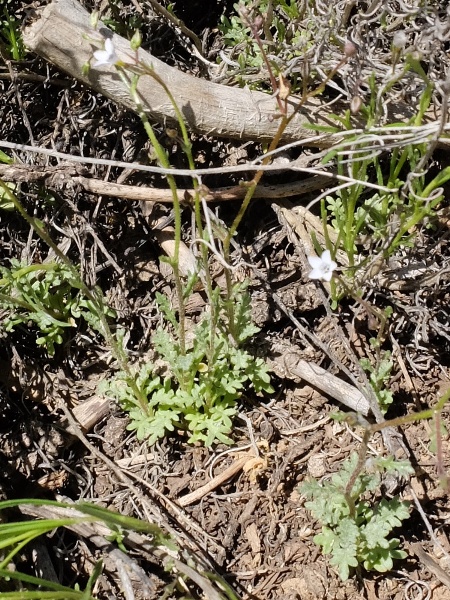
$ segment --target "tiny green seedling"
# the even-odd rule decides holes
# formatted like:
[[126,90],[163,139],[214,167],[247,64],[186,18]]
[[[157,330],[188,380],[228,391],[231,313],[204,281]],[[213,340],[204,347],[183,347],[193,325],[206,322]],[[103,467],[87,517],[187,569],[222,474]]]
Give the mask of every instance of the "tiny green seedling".
[[19,20],[12,16],[11,16],[6,7],[3,8],[3,16],[0,16],[0,50],[4,50],[8,58],[17,61],[23,60],[25,56],[25,48],[21,33],[21,24]]

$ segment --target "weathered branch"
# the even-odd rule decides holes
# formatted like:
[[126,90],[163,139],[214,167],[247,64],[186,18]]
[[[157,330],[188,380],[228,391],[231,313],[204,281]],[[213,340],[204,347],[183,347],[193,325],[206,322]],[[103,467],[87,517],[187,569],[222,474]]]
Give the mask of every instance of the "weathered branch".
[[295,355],[289,355],[285,358],[285,362],[288,374],[296,377],[307,382],[318,389],[354,411],[366,416],[368,415],[371,409],[368,401],[362,393],[353,386],[333,375],[317,365],[295,357]]
[[[17,163],[0,165],[0,178],[9,182],[44,182],[49,189],[59,189],[63,186],[68,186],[80,185],[85,191],[106,196],[119,198],[123,200],[148,202],[173,203],[173,196],[170,189],[152,188],[113,183],[85,176],[79,172],[75,165],[62,164],[55,167],[51,166],[46,167]],[[332,177],[316,175],[303,180],[284,184],[258,186],[253,197],[257,199],[268,199],[283,198],[306,194],[326,187],[333,182]],[[236,185],[212,189],[205,188],[205,193],[204,197],[206,201],[229,201],[243,199],[247,190],[245,186]],[[184,197],[195,194],[193,189],[178,189],[179,200],[183,201]]]
[[[223,137],[267,141],[273,138],[278,128],[276,99],[266,94],[213,83],[187,74],[167,65],[141,49],[137,52],[139,60],[151,66],[158,77],[168,86],[190,129],[198,133]],[[125,62],[134,62],[135,56],[128,41],[114,33],[101,23],[97,32],[91,27],[89,13],[75,0],[54,0],[43,9],[38,19],[24,30],[24,41],[29,48],[64,71],[102,94],[132,110],[136,108],[126,88],[113,67],[91,68],[87,75],[82,74],[83,65],[90,61],[94,50],[108,37],[112,38],[118,57]],[[283,137],[284,141],[297,141],[311,137],[312,131],[306,127],[311,124],[330,125],[334,124],[329,117],[332,112],[339,112],[347,108],[335,104],[328,108],[318,99],[309,99],[287,127]],[[161,86],[147,75],[139,80],[138,90],[143,101],[145,110],[152,119],[173,124],[175,120],[174,109]],[[312,146],[329,146],[333,138],[321,136],[319,141],[308,144]],[[398,121],[405,120],[405,109],[398,107],[398,114],[391,116]],[[294,111],[298,101],[292,100],[290,110]]]

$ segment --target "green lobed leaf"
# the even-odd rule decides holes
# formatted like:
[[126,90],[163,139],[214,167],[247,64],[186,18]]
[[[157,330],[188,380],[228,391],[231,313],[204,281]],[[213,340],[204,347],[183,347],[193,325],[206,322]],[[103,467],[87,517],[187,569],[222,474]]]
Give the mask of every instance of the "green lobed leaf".
[[406,557],[406,553],[398,547],[400,541],[396,538],[387,539],[393,529],[401,525],[402,521],[409,517],[409,504],[401,501],[397,497],[389,500],[383,499],[375,505],[361,495],[378,487],[380,479],[379,469],[401,472],[406,475],[412,472],[411,466],[405,461],[396,462],[392,457],[367,461],[366,466],[372,470],[359,473],[353,488],[351,507],[345,493],[346,487],[356,465],[357,455],[355,454],[342,464],[340,471],[334,474],[330,481],[326,481],[321,484],[314,480],[308,480],[299,486],[300,491],[309,498],[305,505],[322,524],[322,532],[314,537],[314,542],[321,546],[325,554],[331,554],[330,563],[338,568],[340,577],[344,580],[349,577],[351,568],[363,564],[366,569],[373,569],[383,573],[393,568],[393,559]]

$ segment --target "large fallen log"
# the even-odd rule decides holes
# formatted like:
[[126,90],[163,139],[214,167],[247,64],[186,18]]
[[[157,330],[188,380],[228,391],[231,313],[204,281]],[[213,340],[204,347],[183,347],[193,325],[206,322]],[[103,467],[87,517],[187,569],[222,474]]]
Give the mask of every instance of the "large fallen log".
[[[165,64],[140,48],[138,54],[139,60],[151,65],[156,75],[168,86],[184,116],[185,122],[192,131],[203,134],[229,138],[269,141],[276,135],[279,123],[276,98],[264,93],[229,87],[191,76]],[[40,11],[37,20],[24,29],[24,40],[27,47],[72,76],[100,93],[132,110],[137,108],[113,66],[91,68],[88,74],[82,74],[83,65],[92,59],[96,39],[101,45],[102,39],[111,38],[118,57],[125,62],[133,62],[134,54],[131,50],[129,41],[115,34],[100,22],[97,30],[92,29],[89,13],[75,0],[54,0]],[[319,99],[314,98],[307,101],[293,118],[283,134],[283,141],[302,141],[314,137],[312,130],[307,128],[309,124],[330,125],[334,122],[329,118],[332,112],[341,112],[348,107],[342,104],[328,107]],[[162,87],[149,76],[144,76],[139,81],[138,88],[144,107],[150,118],[169,124],[175,123],[174,109]],[[317,136],[317,140],[307,141],[309,146],[326,147],[333,141],[333,136]],[[397,106],[391,119],[402,122],[407,116],[405,107]],[[293,112],[298,103],[297,99],[291,99],[289,110]]]

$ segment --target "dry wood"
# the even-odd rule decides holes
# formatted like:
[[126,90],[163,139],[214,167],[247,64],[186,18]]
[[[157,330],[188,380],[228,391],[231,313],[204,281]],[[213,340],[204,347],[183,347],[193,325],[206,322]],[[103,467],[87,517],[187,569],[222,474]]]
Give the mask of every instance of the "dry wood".
[[[120,198],[124,200],[138,200],[147,202],[173,203],[173,196],[171,190],[167,189],[148,188],[105,182],[101,180],[75,176],[74,181],[79,184],[87,191],[99,194]],[[308,193],[325,188],[333,183],[333,178],[325,176],[313,176],[301,181],[275,185],[259,185],[253,195],[253,199],[276,198],[284,198]],[[228,186],[223,188],[205,189],[204,199],[209,202],[242,200],[247,192],[246,186]],[[194,189],[178,189],[178,196],[181,201],[186,197],[194,194]]]
[[[137,53],[139,60],[151,66],[157,76],[168,86],[190,129],[198,133],[220,137],[269,141],[273,139],[279,126],[276,98],[263,93],[229,87],[191,76],[165,64],[141,48]],[[59,68],[100,93],[132,110],[137,109],[124,84],[113,67],[91,68],[87,75],[82,74],[83,66],[92,59],[93,52],[109,36],[112,40],[118,57],[125,62],[134,62],[134,55],[127,40],[115,34],[100,22],[98,32],[91,27],[89,13],[75,0],[54,0],[41,11],[38,19],[24,30],[24,39],[26,46]],[[283,136],[284,141],[298,141],[312,137],[312,131],[306,127],[310,124],[330,125],[334,123],[329,117],[332,112],[342,112],[348,107],[347,103],[328,107],[319,99],[314,98],[307,101],[288,125]],[[150,76],[140,78],[138,89],[145,111],[154,119],[171,124],[175,123],[175,111],[163,89]],[[408,108],[398,105],[393,109],[392,120],[401,121],[408,117]],[[328,136],[308,145],[322,147],[329,146],[334,137]],[[290,104],[291,114],[299,102],[293,98]]]
[[198,501],[212,491],[230,479],[243,469],[247,462],[255,458],[254,454],[249,454],[236,460],[221,473],[216,476],[204,485],[192,492],[178,499],[177,502],[180,506],[185,507]]
[[[21,371],[15,369],[11,363],[0,359],[0,382],[12,391],[26,394],[36,402],[47,402],[52,389],[59,389],[61,382],[57,374],[49,372],[42,373],[29,366],[23,367]],[[90,430],[110,411],[111,400],[96,395],[92,388],[92,394],[88,400],[81,402],[73,391],[75,387],[73,380],[64,378],[64,387],[68,394],[68,400],[74,404],[73,413],[79,425],[85,433]],[[68,426],[67,431],[73,433],[72,429]],[[86,388],[93,387],[87,383]]]
[[137,466],[144,467],[148,464],[155,460],[155,455],[152,453],[148,453],[143,455],[137,455],[123,458],[116,461],[117,466],[121,469],[130,469]]
[[291,353],[284,357],[284,362],[287,376],[298,378],[307,382],[311,385],[354,411],[366,416],[368,415],[371,409],[368,399],[356,388],[317,365],[298,358],[295,354]]
[[[75,166],[66,164],[55,167],[46,167],[16,163],[9,165],[0,165],[0,178],[9,182],[44,182],[49,189],[60,189],[62,185],[80,185],[85,191],[106,196],[119,198],[123,200],[134,201],[166,203],[173,203],[172,191],[167,188],[151,188],[114,183],[79,175]],[[265,199],[284,198],[308,193],[325,188],[333,182],[333,178],[325,175],[316,175],[303,180],[289,183],[272,185],[259,185],[253,195],[253,199]],[[242,200],[248,189],[244,186],[231,186],[209,189],[204,186],[204,199],[209,202]],[[194,194],[194,189],[177,189],[180,201]]]
[[421,563],[434,575],[435,575],[440,582],[450,590],[450,575],[440,567],[440,566],[429,554],[425,552],[421,545],[418,543],[413,543],[409,545],[411,549],[418,558]]
[[[94,395],[86,401],[82,402],[74,407],[72,410],[73,414],[83,431],[89,431],[101,420],[107,415],[111,408],[111,401],[107,398],[101,397]],[[67,426],[67,432],[72,433],[70,426]]]

